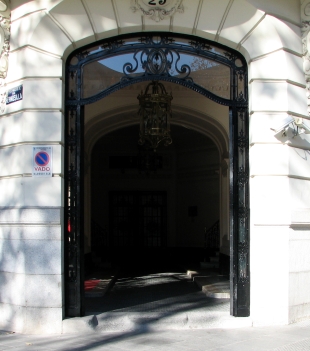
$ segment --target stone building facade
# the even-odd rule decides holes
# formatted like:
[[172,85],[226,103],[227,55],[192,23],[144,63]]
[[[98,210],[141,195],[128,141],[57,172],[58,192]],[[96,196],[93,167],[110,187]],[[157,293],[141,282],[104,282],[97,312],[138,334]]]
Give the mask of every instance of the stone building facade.
[[[61,333],[66,315],[66,244],[68,227],[65,211],[67,198],[65,184],[66,166],[65,153],[68,131],[66,127],[66,71],[67,59],[84,47],[93,46],[129,34],[142,36],[146,33],[163,33],[206,40],[210,44],[233,50],[242,56],[247,62],[249,102],[248,109],[249,173],[246,180],[250,194],[249,233],[250,317],[253,325],[286,324],[310,318],[310,182],[310,138],[308,133],[310,104],[310,0],[172,0],[168,1],[120,0],[38,0],[34,1],[12,0],[0,0],[0,31],[1,37],[0,76],[1,102],[0,129],[0,327],[20,332],[35,333]],[[201,166],[198,160],[194,167],[200,168],[202,185],[207,171],[212,173],[206,180],[219,188],[218,208],[221,230],[221,253],[228,256],[232,254],[229,220],[232,215],[229,205],[230,163],[229,109],[187,88],[168,83],[174,97],[175,125],[186,127],[209,138],[201,154],[209,150],[216,161]],[[96,144],[106,134],[139,123],[131,117],[137,109],[137,96],[144,84],[136,84],[114,93],[85,107],[84,182],[84,212],[85,254],[91,251],[91,156]],[[53,177],[32,177],[34,146],[53,146]],[[178,234],[187,223],[178,227],[174,224],[183,220],[174,203],[174,222],[169,227],[172,233],[171,245],[189,245],[185,233],[177,243]],[[180,141],[178,151],[183,158],[183,177],[190,177],[191,159],[186,158],[187,146]],[[12,89],[22,86],[22,98],[11,101]],[[208,87],[215,95],[219,95],[220,85],[217,80]],[[183,194],[198,193],[197,189],[184,189]],[[106,173],[106,179],[114,178],[113,173]]]

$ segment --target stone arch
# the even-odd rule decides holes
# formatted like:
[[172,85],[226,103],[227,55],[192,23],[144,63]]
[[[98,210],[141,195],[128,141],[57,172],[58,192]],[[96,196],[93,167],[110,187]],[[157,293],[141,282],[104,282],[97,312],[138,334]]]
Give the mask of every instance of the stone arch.
[[[80,268],[80,256],[83,251],[81,246],[84,226],[83,221],[84,211],[82,207],[83,201],[83,169],[84,119],[89,120],[89,116],[85,115],[86,108],[99,101],[135,83],[140,83],[152,80],[162,80],[188,89],[188,96],[190,90],[196,92],[219,105],[230,108],[226,110],[227,132],[229,128],[230,142],[229,150],[231,171],[230,184],[230,243],[231,281],[236,293],[231,296],[232,315],[237,316],[248,316],[250,304],[249,233],[248,144],[248,104],[247,67],[243,56],[228,48],[221,46],[212,46],[212,42],[197,40],[192,36],[181,35],[173,37],[166,33],[158,34],[158,39],[154,33],[147,33],[142,38],[138,33],[134,36],[119,36],[103,42],[101,47],[85,47],[76,50],[68,57],[66,67],[66,107],[65,192],[65,209],[64,214],[65,222],[69,223],[68,230],[65,229],[66,292],[66,316],[78,316],[83,315],[83,297],[80,293],[82,272]],[[122,53],[130,54],[137,64],[131,65],[124,56],[118,56],[123,60],[122,65],[125,76],[113,84],[89,97],[83,95],[83,68],[89,63],[95,63]],[[217,95],[196,82],[189,65],[176,66],[182,54],[210,60],[227,67],[230,87],[229,94],[225,98]],[[150,59],[153,52],[157,52],[162,59],[159,72]],[[142,73],[131,77],[132,73],[136,74],[136,70],[139,66],[136,57],[140,51],[144,61]],[[115,128],[120,123],[119,115],[111,120],[113,124],[111,128]],[[178,78],[169,73],[170,68],[182,75]],[[184,122],[195,125],[194,120]],[[170,58],[173,53],[178,59]],[[121,125],[128,122],[121,121]],[[130,70],[125,70],[128,65]],[[215,133],[213,140],[217,138]],[[228,153],[223,153],[221,157]]]

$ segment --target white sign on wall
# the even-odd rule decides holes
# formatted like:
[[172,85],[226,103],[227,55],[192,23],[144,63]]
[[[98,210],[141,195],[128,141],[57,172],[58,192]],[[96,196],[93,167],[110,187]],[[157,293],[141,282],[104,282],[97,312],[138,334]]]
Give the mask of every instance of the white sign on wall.
[[35,177],[52,177],[52,155],[53,147],[51,146],[43,146],[41,147],[33,147],[32,168],[32,176]]

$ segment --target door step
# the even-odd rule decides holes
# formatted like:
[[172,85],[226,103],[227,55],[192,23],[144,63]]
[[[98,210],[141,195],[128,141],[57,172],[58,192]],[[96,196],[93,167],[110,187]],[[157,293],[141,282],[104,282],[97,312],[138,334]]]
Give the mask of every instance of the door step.
[[215,272],[205,270],[193,271],[187,270],[187,274],[201,289],[206,295],[208,297],[220,299],[230,299],[230,281],[226,276],[220,275]]
[[129,332],[150,331],[173,330],[199,329],[222,328],[240,328],[252,326],[252,321],[250,317],[237,318],[229,315],[229,302],[221,305],[222,311],[216,310],[206,306],[206,311],[202,312],[197,312],[193,311],[189,312],[170,313],[152,312],[109,312],[83,317],[77,317],[63,320],[63,333],[106,332]]
[[230,297],[230,283],[228,280],[222,281],[218,280],[220,281],[213,280],[207,277],[204,277],[198,276],[193,279],[196,284],[201,288],[203,293],[205,293],[207,297],[222,299],[229,299]]

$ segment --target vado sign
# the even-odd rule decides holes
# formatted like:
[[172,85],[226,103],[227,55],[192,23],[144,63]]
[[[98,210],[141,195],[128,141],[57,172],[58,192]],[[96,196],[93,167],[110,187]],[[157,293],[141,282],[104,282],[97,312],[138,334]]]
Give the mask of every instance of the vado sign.
[[33,147],[33,151],[32,170],[32,176],[35,177],[51,177],[52,175],[52,147],[50,146],[47,146],[43,147]]

